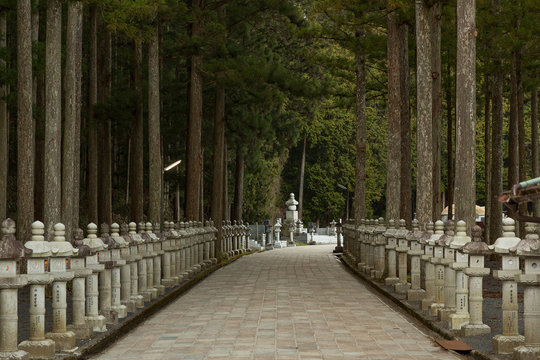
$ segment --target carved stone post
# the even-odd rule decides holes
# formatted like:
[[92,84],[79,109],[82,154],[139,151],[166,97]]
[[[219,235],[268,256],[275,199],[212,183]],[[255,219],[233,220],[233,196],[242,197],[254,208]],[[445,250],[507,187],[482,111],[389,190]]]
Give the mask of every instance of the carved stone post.
[[450,265],[456,273],[456,312],[449,315],[449,325],[451,329],[456,330],[461,328],[465,324],[469,322],[468,288],[468,276],[463,272],[468,266],[468,254],[462,252],[461,249],[467,244],[471,242],[471,238],[466,235],[466,223],[463,221],[458,221],[456,225],[456,234],[450,244],[451,248],[455,249],[455,261]]
[[407,253],[409,255],[411,264],[411,288],[407,290],[407,299],[410,301],[420,301],[425,297],[426,291],[421,288],[421,265],[420,261],[423,254],[422,245],[424,234],[419,228],[419,222],[415,219],[412,223],[413,228],[411,232],[409,232],[406,238],[409,244],[409,249]]
[[396,251],[398,254],[398,268],[399,282],[394,285],[394,291],[398,293],[406,293],[409,289],[411,284],[407,280],[407,267],[407,254],[409,250],[408,243],[406,237],[408,233],[405,222],[400,220],[400,228],[395,232],[395,236],[397,241],[397,246]]
[[387,257],[387,276],[385,279],[385,285],[390,286],[394,285],[399,282],[399,278],[397,276],[397,264],[396,253],[397,241],[395,237],[395,233],[399,228],[399,224],[395,224],[395,220],[391,219],[387,230],[384,234],[386,241],[386,246],[385,246]]
[[[425,241],[424,248],[424,254],[420,257],[424,264],[425,286],[426,293],[424,299],[421,300],[421,306],[422,310],[429,311],[429,306],[435,303],[443,304],[443,297],[442,293],[444,288],[442,283],[438,283],[439,286],[436,290],[435,283],[435,265],[430,261],[434,256],[434,251],[435,245],[441,236],[444,235],[444,223],[439,220],[435,224],[435,232],[431,235],[429,239]],[[433,227],[433,223],[428,223],[428,230]]]

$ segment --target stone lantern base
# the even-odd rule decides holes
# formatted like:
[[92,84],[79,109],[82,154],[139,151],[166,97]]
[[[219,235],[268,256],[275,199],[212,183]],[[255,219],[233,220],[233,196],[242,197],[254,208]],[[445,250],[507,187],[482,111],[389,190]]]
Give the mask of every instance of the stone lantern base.
[[512,354],[515,348],[524,344],[525,338],[521,335],[512,335],[510,336],[499,334],[493,337],[493,350],[495,354]]
[[44,358],[49,359],[55,357],[55,342],[50,339],[46,339],[42,340],[34,341],[26,340],[19,344],[19,349],[27,353],[29,358],[36,358],[40,359]]
[[60,333],[48,333],[45,335],[47,339],[52,339],[55,343],[55,350],[58,352],[73,352],[77,348],[75,344],[76,342],[76,337],[75,333],[71,331]]
[[68,331],[73,332],[75,335],[76,339],[86,339],[90,338],[93,334],[93,328],[88,324],[81,324],[77,325],[73,324],[71,324],[67,326]]
[[537,360],[540,355],[540,346],[520,346],[516,348],[515,347],[513,354],[513,358],[517,360]]
[[107,331],[106,324],[106,318],[102,315],[98,315],[96,316],[86,316],[86,321],[88,325],[90,325],[95,332],[105,332]]
[[408,290],[407,291],[407,300],[410,301],[420,301],[424,299],[426,295],[426,291],[423,289],[410,289]]
[[468,325],[468,323],[470,318],[468,313],[466,314],[461,314],[455,313],[449,315],[448,321],[450,329],[454,330],[458,330],[462,328],[463,326]]
[[25,360],[29,359],[29,355],[25,351],[19,350],[20,351],[8,352],[0,352],[0,359],[4,360]]
[[489,333],[491,332],[491,328],[487,325],[486,324],[482,324],[476,325],[468,324],[461,327],[461,335],[464,336],[475,336]]

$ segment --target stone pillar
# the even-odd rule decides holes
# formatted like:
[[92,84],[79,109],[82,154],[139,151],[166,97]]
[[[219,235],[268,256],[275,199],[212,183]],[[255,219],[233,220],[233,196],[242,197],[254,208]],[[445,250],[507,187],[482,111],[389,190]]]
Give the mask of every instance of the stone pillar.
[[333,251],[333,253],[343,253],[343,248],[341,242],[342,229],[342,224],[340,223],[338,224],[337,225],[337,244]]
[[396,251],[398,254],[398,275],[399,279],[398,283],[394,284],[394,291],[398,293],[407,293],[411,285],[407,280],[407,254],[409,250],[408,243],[406,237],[408,234],[406,227],[406,223],[400,221],[400,228],[395,232],[395,236],[397,241],[397,246]]
[[18,289],[24,287],[27,283],[27,277],[17,273],[17,263],[21,260],[24,255],[24,248],[22,243],[16,240],[15,233],[15,222],[11,219],[5,219],[2,223],[2,237],[0,240],[0,319],[0,359],[4,359],[19,360],[28,359],[28,353],[19,349],[17,344],[18,324]]
[[32,239],[24,244],[25,248],[32,251],[31,255],[27,260],[27,272],[28,284],[30,284],[30,329],[29,340],[24,341],[19,344],[18,348],[29,354],[29,358],[54,358],[55,354],[55,341],[45,338],[45,285],[50,284],[53,279],[50,273],[46,272],[45,262],[51,254],[50,248],[44,238],[45,229],[43,223],[36,221],[31,225],[32,229]]
[[525,264],[524,269],[524,273],[516,275],[516,281],[524,286],[524,334],[525,340],[524,345],[515,348],[513,352],[514,359],[521,360],[536,360],[540,355],[540,254],[540,241],[538,236],[535,232],[535,224],[529,223],[525,226],[527,234],[523,240],[519,243],[515,249],[516,255],[521,256]]
[[490,327],[483,323],[482,314],[483,302],[482,281],[482,277],[486,276],[490,274],[490,269],[484,267],[484,256],[490,254],[489,250],[486,243],[482,242],[482,229],[476,225],[472,229],[473,241],[465,245],[461,251],[469,255],[469,266],[464,271],[469,278],[469,293],[470,315],[470,319],[468,324],[462,326],[462,336],[474,336],[492,332]]
[[444,236],[440,237],[439,244],[443,247],[444,257],[440,261],[443,266],[444,264],[444,306],[438,310],[438,317],[440,321],[448,321],[449,315],[455,312],[456,304],[456,272],[450,265],[454,263],[455,257],[455,249],[451,248],[450,244],[454,236],[453,226],[454,226],[453,222],[447,222],[447,230]]
[[154,254],[157,254],[154,258],[153,265],[153,287],[158,290],[158,295],[162,295],[165,294],[165,287],[162,283],[162,258],[166,252],[163,249],[163,242],[164,238],[160,239],[154,231],[159,232],[159,223],[152,227],[151,223],[149,228],[147,222],[147,232],[149,232],[149,235],[152,240]]
[[[122,303],[122,286],[127,286],[126,281],[130,281],[129,270],[126,258],[123,256],[127,255],[128,247],[127,249],[128,244],[123,237],[119,235],[120,226],[116,223],[112,223],[111,226],[111,237],[114,247],[111,251],[111,256],[113,264],[113,268],[111,274],[111,284],[112,288],[111,297],[111,309],[116,312],[120,319],[127,316],[127,306]],[[128,277],[122,283],[122,270],[124,270],[124,275]],[[125,297],[129,297],[129,292],[125,291]]]
[[45,337],[54,341],[57,352],[68,351],[74,351],[76,347],[75,345],[76,339],[75,333],[67,330],[66,318],[67,300],[67,281],[74,279],[74,273],[66,270],[66,263],[72,255],[77,252],[70,243],[65,240],[65,226],[60,223],[54,226],[54,236],[53,241],[49,245],[53,254],[50,260],[50,271],[54,278],[52,293],[53,320],[52,325],[52,332],[47,333]]
[[[433,251],[433,257],[431,257],[429,261],[434,267],[434,301],[432,304],[428,305],[430,314],[433,316],[438,316],[439,310],[443,309],[445,305],[445,280],[444,257],[444,245],[447,237],[449,240],[453,234],[453,223],[450,221],[447,222],[447,234],[442,234],[432,241],[434,246]],[[439,228],[437,232],[442,231]]]
[[385,253],[386,239],[384,236],[384,234],[387,230],[384,223],[384,219],[380,217],[379,222],[379,226],[375,229],[374,234],[374,251],[375,259],[373,275],[372,277],[378,280],[382,280],[385,272]]
[[277,219],[276,224],[274,226],[274,230],[276,238],[276,243],[280,243],[280,234],[282,225],[281,223],[281,219]]
[[144,222],[139,222],[137,225],[139,239],[137,239],[138,245],[138,252],[142,257],[138,262],[138,287],[139,293],[144,299],[144,303],[151,301],[153,297],[152,291],[148,289],[148,258],[151,257],[151,253],[149,254],[147,246],[143,236],[146,227]]
[[[424,246],[424,253],[421,257],[422,262],[424,263],[425,285],[426,295],[421,301],[421,310],[428,311],[430,305],[436,302],[435,279],[435,265],[430,261],[434,256],[434,252],[435,244],[444,233],[444,223],[439,220],[435,224],[435,231],[426,242]],[[428,233],[433,227],[433,223],[427,223]],[[442,295],[440,295],[438,300],[442,300]],[[440,288],[441,293],[443,288]],[[444,284],[439,284],[440,286]]]
[[364,245],[364,239],[368,226],[369,228],[368,220],[364,219],[359,220],[361,225],[360,225],[358,233],[358,237],[356,241],[358,248],[358,254],[357,259],[360,261],[357,263],[357,267],[361,272],[366,265],[365,261],[366,255],[365,256]]
[[385,285],[390,286],[394,285],[399,282],[399,278],[397,277],[396,264],[397,266],[396,256],[396,252],[397,242],[395,236],[396,231],[399,229],[399,224],[395,224],[395,221],[391,218],[387,231],[383,234],[386,239],[386,247],[385,245],[387,260],[387,276],[385,279]]
[[524,344],[525,338],[518,331],[518,298],[517,300],[518,288],[514,277],[520,274],[518,256],[509,253],[510,249],[516,247],[521,240],[515,236],[515,221],[511,218],[505,218],[503,221],[503,234],[496,241],[493,245],[489,246],[490,250],[502,255],[502,270],[494,270],[493,275],[496,279],[502,281],[502,322],[503,326],[502,333],[493,337],[493,349],[496,354],[512,354],[515,348]]
[[425,297],[426,291],[421,288],[421,257],[424,253],[422,247],[422,243],[424,243],[424,233],[419,228],[419,222],[415,219],[412,223],[412,231],[408,233],[406,240],[408,241],[409,249],[407,253],[410,258],[411,268],[411,288],[407,290],[407,301],[420,301]]
[[456,296],[455,300],[456,306],[456,312],[449,315],[449,325],[451,329],[456,330],[461,329],[461,327],[469,322],[468,289],[468,276],[463,272],[468,266],[468,254],[462,252],[461,249],[467,244],[471,242],[471,238],[466,235],[466,223],[463,221],[458,221],[456,225],[456,234],[449,246],[455,250],[455,261],[450,266],[456,273]]
[[[124,222],[119,226],[120,230],[120,235],[114,238],[120,248],[120,257],[126,262],[125,265],[121,266],[120,273],[120,303],[125,306],[127,312],[135,312],[136,308],[136,302],[131,297],[131,267],[135,260],[135,256],[131,254],[132,243],[134,242],[129,235],[128,228],[128,224]],[[113,223],[111,227],[115,236],[118,232],[118,224]]]
[[142,239],[136,231],[137,225],[133,222],[129,222],[129,235],[132,240],[130,244],[130,253],[134,261],[130,265],[131,293],[131,300],[135,302],[136,308],[144,308],[145,297],[140,293],[139,284],[139,265],[143,260],[143,256],[139,252],[139,245],[142,241]]

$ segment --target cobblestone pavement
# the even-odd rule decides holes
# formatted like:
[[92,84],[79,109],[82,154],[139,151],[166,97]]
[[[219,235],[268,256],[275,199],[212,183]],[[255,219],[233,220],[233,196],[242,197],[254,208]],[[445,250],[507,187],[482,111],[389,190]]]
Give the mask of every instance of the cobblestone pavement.
[[388,359],[459,359],[460,357],[439,347],[429,336],[383,302],[347,271],[331,253],[333,245],[321,245],[279,249],[247,256],[217,271],[183,296],[140,325],[101,354],[95,355],[95,359]]

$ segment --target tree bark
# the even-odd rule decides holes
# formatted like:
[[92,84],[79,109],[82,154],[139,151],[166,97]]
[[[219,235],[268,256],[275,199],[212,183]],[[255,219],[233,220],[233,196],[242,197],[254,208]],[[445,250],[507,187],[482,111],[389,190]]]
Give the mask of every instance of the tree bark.
[[432,91],[431,56],[432,56],[431,45],[431,33],[429,19],[429,10],[423,0],[416,0],[416,32],[417,54],[417,189],[416,216],[422,227],[433,219],[433,130],[432,110],[433,108]]
[[213,173],[212,194],[211,217],[214,219],[215,225],[218,230],[216,245],[216,252],[217,256],[221,256],[222,223],[223,217],[223,193],[224,187],[223,183],[224,179],[224,150],[225,128],[225,90],[222,84],[217,83],[216,88],[215,118],[214,127],[214,131],[213,150],[214,154],[213,161]]
[[45,144],[46,144],[44,178],[44,219],[46,235],[46,239],[50,241],[54,237],[53,229],[54,225],[61,221],[61,163],[62,121],[61,117],[62,105],[61,91],[62,87],[61,79],[62,19],[62,3],[58,0],[47,0],[46,55],[46,101]]
[[300,170],[299,192],[298,203],[298,219],[302,219],[303,208],[304,186],[305,166],[306,148],[307,142],[307,138],[308,137],[304,136],[302,152],[302,156]]
[[32,45],[31,38],[32,34],[31,21],[31,0],[18,0],[17,5],[17,70],[18,106],[17,129],[17,148],[18,152],[17,167],[17,237],[24,242],[30,240],[31,232],[31,224],[34,220],[34,129],[32,109]]
[[491,196],[489,200],[490,226],[488,243],[493,244],[498,237],[502,234],[502,205],[498,200],[498,196],[503,192],[503,80],[503,72],[500,60],[496,60],[498,65],[492,76],[492,111],[491,144],[492,148],[491,153]]
[[228,154],[226,140],[224,140],[224,144],[223,153],[224,153],[223,158],[224,165],[223,166],[223,220],[230,220],[229,197],[228,190]]
[[[531,93],[531,133],[532,161],[532,166],[533,178],[540,177],[539,160],[538,132],[538,87],[535,85]],[[536,200],[533,202],[534,216],[539,217],[540,215],[540,200]]]
[[130,170],[130,211],[131,219],[137,223],[144,221],[144,194],[143,173],[144,169],[143,148],[144,144],[143,137],[143,130],[142,77],[142,63],[143,59],[142,52],[142,45],[140,40],[135,40],[134,49],[135,54],[134,75],[134,87],[137,94],[137,101],[135,105],[135,117],[131,133],[131,154],[130,158],[131,162]]
[[97,50],[98,46],[97,39],[97,12],[96,5],[91,5],[90,12],[90,49],[89,82],[89,105],[88,128],[88,177],[87,188],[88,210],[88,221],[98,224],[98,140],[97,121],[94,107],[97,102],[98,92],[98,67]]
[[242,220],[243,209],[244,187],[244,154],[241,148],[238,146],[236,155],[235,182],[234,207],[234,211],[233,218],[238,221]]
[[442,111],[442,87],[441,64],[441,9],[442,5],[441,1],[435,1],[429,11],[430,22],[431,40],[432,102],[432,108],[433,160],[433,204],[432,208],[433,212],[432,220],[436,221],[440,219],[442,210],[441,197],[441,133]]
[[491,213],[489,210],[489,199],[491,199],[491,191],[490,187],[491,179],[491,117],[490,111],[491,107],[490,102],[491,97],[490,84],[491,83],[490,76],[486,73],[484,80],[483,88],[484,96],[484,121],[485,125],[484,129],[485,153],[485,169],[484,173],[485,181],[485,197],[486,201],[485,212],[485,230],[484,235],[486,239],[490,239],[490,229]]
[[[365,97],[366,91],[366,85],[365,58],[363,54],[357,53],[355,57],[356,83],[356,159],[355,174],[356,172],[355,189],[354,215],[357,224],[366,217],[366,132],[366,117],[365,113],[366,105],[366,101]],[[364,37],[359,30],[356,35],[359,38]]]
[[[185,203],[185,217],[189,220],[193,220],[198,221],[199,215],[199,207],[200,179],[202,168],[202,152],[201,141],[203,104],[202,87],[202,74],[201,70],[203,61],[201,54],[194,54],[191,58],[191,68],[189,94],[189,103],[190,111],[189,115],[188,134],[186,154],[186,180]],[[194,20],[191,29],[191,34],[192,38],[200,36],[201,28],[201,19],[198,18]],[[203,0],[193,0],[193,9],[200,9],[202,5]]]
[[[33,112],[35,141],[34,154],[34,218],[44,221],[44,200],[45,144],[45,111],[46,107],[45,80],[45,73],[38,74],[33,73],[32,95],[34,110]],[[46,41],[46,26],[40,27],[40,19],[44,17],[40,13],[39,0],[32,0],[32,30],[33,64],[44,61],[40,57],[42,51],[38,51],[40,43],[45,45]],[[46,7],[43,12],[46,18]]]
[[508,167],[508,183],[506,187],[509,188],[514,184],[519,183],[519,145],[518,104],[518,91],[517,68],[517,51],[512,52],[510,82],[511,87],[510,100],[510,113],[508,150],[509,154]]
[[76,196],[74,194],[79,192],[76,179],[80,176],[77,171],[80,153],[80,149],[77,145],[77,139],[80,135],[80,99],[78,95],[79,91],[81,78],[80,67],[82,51],[82,16],[83,6],[81,1],[70,1],[68,4],[66,42],[66,60],[64,81],[65,83],[65,115],[63,148],[62,181],[62,221],[66,228],[66,238],[71,240],[73,231],[78,225],[75,221],[75,214],[79,211],[78,206],[75,202]]
[[453,217],[454,195],[454,164],[453,147],[454,135],[453,137],[454,120],[452,114],[452,93],[451,70],[451,66],[449,62],[447,65],[447,72],[448,84],[446,90],[447,118],[447,166],[448,182],[447,186],[448,196],[448,218],[450,221]]
[[401,162],[401,125],[400,90],[400,43],[398,19],[398,15],[394,11],[388,14],[387,21],[387,32],[388,36],[387,41],[388,81],[388,149],[387,172],[386,197],[386,216],[387,220],[392,220],[399,221],[400,217],[400,184]]
[[[5,83],[0,86],[0,222],[7,217],[7,183],[9,167],[9,137],[8,133],[9,127],[9,122],[6,99],[8,91],[8,87]],[[6,48],[7,26],[7,9],[0,9],[0,48],[4,49]],[[2,60],[0,64],[4,66],[7,64]]]
[[[111,120],[107,117],[100,121],[98,129],[99,133],[98,162],[99,171],[98,182],[98,218],[99,224],[106,223],[110,225],[112,222],[112,192],[111,129]],[[99,50],[100,55],[98,62],[99,75],[100,84],[98,88],[98,98],[101,103],[105,103],[110,99],[112,88],[112,33],[108,30],[104,28],[102,38],[100,39]]]
[[[524,112],[524,94],[522,72],[522,53],[521,49],[518,53],[517,74],[518,90],[517,94],[518,116],[518,145],[519,157],[518,155],[519,163],[519,182],[527,180],[527,170],[526,172],[527,161],[525,144],[526,138]],[[522,214],[527,214],[528,208],[526,203],[519,204],[519,212]],[[525,232],[525,222],[519,222],[519,236],[524,236]]]
[[470,234],[471,229],[475,222],[476,209],[475,182],[475,130],[476,108],[476,46],[475,1],[465,0],[458,0],[457,7],[457,54],[456,77],[456,167],[455,186],[456,208],[456,220],[464,220],[467,224],[467,233]]
[[409,68],[408,37],[408,24],[404,22],[399,25],[400,47],[400,88],[401,136],[400,191],[400,217],[406,220],[407,226],[411,227],[412,217],[412,207],[411,162],[411,124],[410,113],[409,90],[410,83]]
[[159,28],[156,24],[149,46],[149,52],[148,56],[149,66],[149,101],[148,105],[149,117],[148,131],[149,141],[149,220],[153,223],[161,223],[162,189],[161,176],[163,169],[161,151],[161,135],[160,128],[161,124],[160,117],[160,80],[159,57]]

